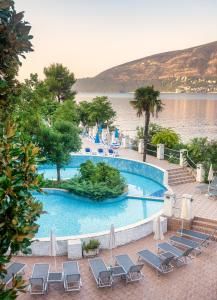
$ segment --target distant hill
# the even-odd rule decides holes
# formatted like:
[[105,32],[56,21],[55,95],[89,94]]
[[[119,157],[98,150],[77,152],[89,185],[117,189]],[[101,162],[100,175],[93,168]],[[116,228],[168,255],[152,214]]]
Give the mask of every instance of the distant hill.
[[104,71],[96,76],[91,78],[78,79],[76,83],[76,90],[80,92],[126,92],[133,91],[140,86],[151,84],[162,91],[173,91],[182,92],[186,91],[193,92],[208,92],[217,91],[217,41],[207,44],[198,46],[183,50],[172,51],[149,56],[120,65],[116,66]]

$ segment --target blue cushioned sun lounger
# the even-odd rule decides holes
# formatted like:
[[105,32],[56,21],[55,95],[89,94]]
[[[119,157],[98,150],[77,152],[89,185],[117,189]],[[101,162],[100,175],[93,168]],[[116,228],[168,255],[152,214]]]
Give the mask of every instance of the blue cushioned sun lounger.
[[158,275],[161,274],[165,274],[170,272],[173,271],[173,268],[170,263],[172,261],[173,257],[162,259],[156,254],[152,252],[147,249],[145,249],[140,251],[136,254],[140,257],[138,258],[141,259],[144,261],[156,270]]
[[159,243],[157,246],[159,251],[160,250],[162,252],[168,252],[175,256],[174,257],[173,262],[175,262],[176,266],[181,266],[185,264],[187,264],[187,257],[191,258],[190,257],[189,255],[191,254],[194,249],[192,248],[188,248],[187,250],[183,251],[172,245],[168,243],[164,242],[165,243]]
[[112,272],[109,270],[108,269],[104,262],[102,258],[94,258],[88,260],[91,271],[94,277],[97,284],[97,287],[112,287],[113,280],[112,276]]
[[177,236],[171,236],[170,238],[170,242],[173,244],[187,248],[192,248],[199,253],[201,253],[201,247],[204,242],[204,241],[201,243],[185,238]]
[[192,230],[183,229],[179,229],[177,232],[182,236],[186,236],[192,238],[198,239],[198,240],[206,242],[206,243],[203,244],[203,246],[208,246],[208,240],[209,240],[213,239],[214,235],[214,234],[216,231],[216,230],[211,234],[207,234]]
[[143,264],[135,264],[130,257],[126,254],[120,254],[122,255],[115,256],[115,258],[117,265],[121,266],[126,273],[126,283],[135,281],[139,281],[142,277],[143,275],[141,271],[142,267],[143,269]]
[[4,276],[2,280],[2,281],[6,286],[13,280],[14,276],[15,276],[22,273],[23,272],[26,265],[22,263],[14,262],[12,263],[7,267],[6,272],[7,272]]
[[32,273],[32,274],[29,280],[30,282],[30,293],[33,294],[44,294],[47,290],[47,284],[49,272],[49,264],[38,263],[34,265]]
[[65,291],[79,291],[82,285],[80,272],[78,263],[76,262],[69,261],[63,263],[63,278]]

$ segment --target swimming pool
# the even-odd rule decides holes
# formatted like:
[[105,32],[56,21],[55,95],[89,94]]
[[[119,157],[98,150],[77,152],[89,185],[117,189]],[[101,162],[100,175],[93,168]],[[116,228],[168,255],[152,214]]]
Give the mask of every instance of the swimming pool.
[[164,201],[156,200],[147,200],[127,198],[117,201],[108,201],[96,202],[85,199],[63,191],[51,190],[47,190],[45,194],[39,194],[35,196],[43,203],[44,210],[48,212],[48,213],[41,216],[38,222],[40,226],[39,231],[36,237],[48,237],[50,234],[50,229],[54,228],[57,237],[66,236],[79,235],[104,231],[110,229],[111,224],[114,224],[115,228],[121,227],[138,222],[158,212],[162,207]]
[[[108,201],[97,202],[62,191],[56,190],[48,190],[43,194],[34,194],[36,198],[41,201],[47,214],[41,216],[38,222],[40,227],[36,238],[49,237],[51,228],[54,228],[57,237],[90,234],[105,231],[110,229],[111,224],[114,224],[115,228],[125,227],[143,220],[155,214],[161,210],[163,206],[163,201],[158,199],[153,199],[153,197],[162,197],[166,189],[163,183],[164,176],[162,171],[147,164],[121,159],[79,156],[72,157],[70,164],[61,172],[62,178],[70,178],[78,173],[79,165],[86,160],[90,159],[96,162],[103,160],[118,168],[126,180],[128,187],[128,192],[126,196]],[[54,167],[49,165],[39,167],[38,172],[44,174],[45,178],[56,179],[56,171]],[[138,197],[148,197],[146,199]]]

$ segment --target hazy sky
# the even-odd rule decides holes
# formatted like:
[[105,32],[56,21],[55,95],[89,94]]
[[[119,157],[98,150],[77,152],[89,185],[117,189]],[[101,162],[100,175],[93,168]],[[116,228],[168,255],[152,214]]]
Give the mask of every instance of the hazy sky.
[[25,19],[31,23],[32,27],[31,33],[35,37],[32,41],[35,51],[27,56],[20,71],[20,79],[28,77],[30,72],[36,72],[42,77],[43,67],[55,62],[63,63],[75,73],[76,78],[93,76],[106,69],[116,65],[156,53],[185,48],[217,40],[217,0],[211,0],[89,0],[15,0],[16,10],[25,10]]

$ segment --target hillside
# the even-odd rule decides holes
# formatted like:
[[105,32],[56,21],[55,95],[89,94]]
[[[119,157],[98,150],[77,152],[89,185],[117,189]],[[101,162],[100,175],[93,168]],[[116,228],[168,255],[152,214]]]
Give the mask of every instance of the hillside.
[[133,91],[139,86],[150,84],[154,84],[154,86],[162,91],[176,91],[180,92],[184,91],[193,92],[208,92],[217,91],[217,41],[211,43],[190,48],[182,50],[173,51],[157,54],[126,63],[109,69],[91,78],[78,79],[76,86],[77,91],[84,92],[126,92]]

